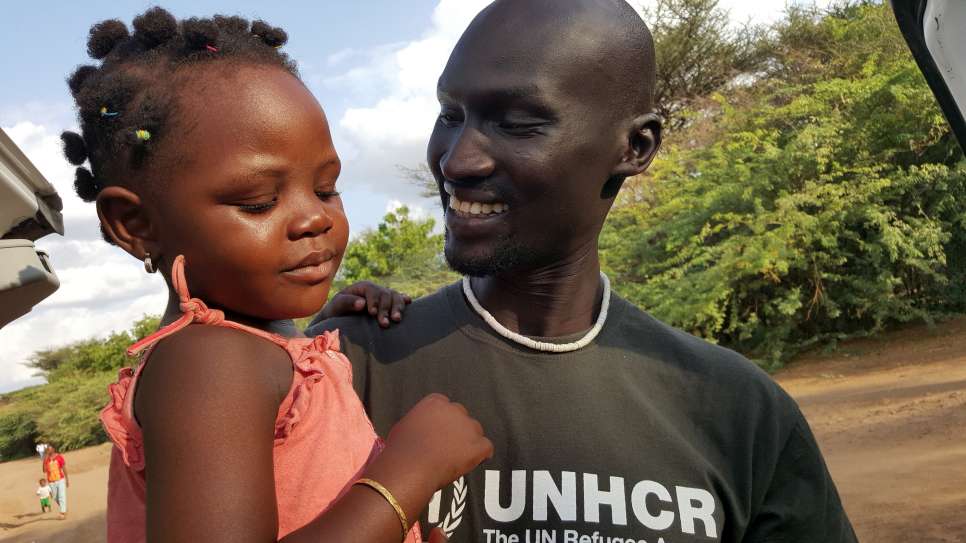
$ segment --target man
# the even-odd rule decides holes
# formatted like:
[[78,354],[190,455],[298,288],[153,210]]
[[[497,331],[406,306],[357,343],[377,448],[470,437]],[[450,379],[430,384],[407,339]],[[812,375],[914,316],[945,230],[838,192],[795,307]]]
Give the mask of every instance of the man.
[[50,487],[53,501],[57,503],[59,507],[59,519],[65,519],[67,514],[67,489],[69,486],[69,482],[65,459],[57,451],[53,445],[47,445],[44,463],[44,473]]
[[413,303],[402,323],[386,331],[365,317],[330,319],[309,330],[341,329],[346,353],[355,365],[355,384],[381,434],[424,394],[439,391],[464,404],[483,425],[496,450],[495,458],[437,495],[422,518],[424,527],[440,526],[456,541],[499,543],[736,542],[852,542],[855,537],[811,432],[794,402],[762,372],[739,355],[663,325],[614,294],[600,271],[596,240],[623,180],[646,170],[661,143],[661,123],[653,112],[654,56],[650,34],[638,16],[623,0],[497,0],[473,21],[454,50],[437,86],[442,109],[428,148],[429,163],[440,188],[445,213],[447,261],[470,278]]
[[44,442],[40,442],[36,444],[35,448],[43,464],[44,459],[46,450],[48,445]]

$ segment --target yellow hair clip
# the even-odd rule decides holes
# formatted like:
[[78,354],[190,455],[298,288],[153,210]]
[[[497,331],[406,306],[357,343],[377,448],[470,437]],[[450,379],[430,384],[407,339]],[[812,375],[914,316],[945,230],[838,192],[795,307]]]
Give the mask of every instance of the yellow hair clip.
[[151,139],[151,133],[147,130],[142,129],[138,129],[135,133],[136,137],[143,141],[147,141]]

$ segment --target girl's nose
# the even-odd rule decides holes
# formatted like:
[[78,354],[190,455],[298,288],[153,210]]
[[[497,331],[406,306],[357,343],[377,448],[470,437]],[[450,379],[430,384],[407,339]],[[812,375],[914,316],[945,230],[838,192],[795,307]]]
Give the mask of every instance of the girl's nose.
[[289,235],[290,239],[295,240],[307,237],[315,237],[326,233],[333,227],[333,221],[327,210],[327,206],[322,202],[313,194],[314,203],[303,207],[298,214],[290,224]]

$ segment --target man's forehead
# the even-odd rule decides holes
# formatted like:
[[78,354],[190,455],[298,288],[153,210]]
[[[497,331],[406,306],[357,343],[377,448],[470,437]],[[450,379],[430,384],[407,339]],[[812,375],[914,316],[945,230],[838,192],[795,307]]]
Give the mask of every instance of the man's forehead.
[[511,83],[492,85],[479,85],[469,88],[463,85],[464,82],[479,83],[480,79],[469,79],[441,78],[437,91],[439,98],[444,99],[454,99],[468,94],[479,95],[484,95],[489,99],[498,99],[513,100],[530,98],[540,96],[541,92],[540,86],[530,81],[515,84]]
[[438,94],[441,99],[471,99],[478,97],[493,101],[510,101],[527,99],[538,100],[564,95],[581,95],[601,83],[614,81],[601,56],[592,49],[584,49],[584,54],[549,43],[546,47],[528,48],[528,44],[521,41],[504,40],[488,46],[469,42],[461,44],[455,49],[438,82]]

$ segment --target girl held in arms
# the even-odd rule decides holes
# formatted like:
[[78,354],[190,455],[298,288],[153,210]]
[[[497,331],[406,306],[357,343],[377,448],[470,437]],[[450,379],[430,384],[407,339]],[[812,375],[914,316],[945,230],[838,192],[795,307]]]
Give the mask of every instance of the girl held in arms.
[[[419,541],[419,531],[410,525],[437,490],[475,467],[493,452],[479,424],[460,406],[439,395],[427,396],[399,421],[383,444],[374,431],[351,385],[351,370],[334,333],[307,339],[277,321],[315,314],[323,305],[347,243],[348,227],[335,182],[341,169],[323,110],[299,79],[293,62],[278,49],[287,41],[285,33],[262,22],[222,16],[180,21],[158,7],[134,19],[132,32],[119,20],[104,21],[91,28],[87,52],[101,64],[80,67],[68,80],[77,103],[82,133],[63,133],[66,156],[78,167],[75,188],[82,199],[95,203],[105,238],[144,263],[147,272],[161,271],[170,291],[160,331],[130,347],[129,353],[141,356],[136,370],[124,370],[101,417],[113,442],[108,501],[108,539],[112,542],[378,542]],[[217,500],[195,500],[199,483],[216,490]]]

